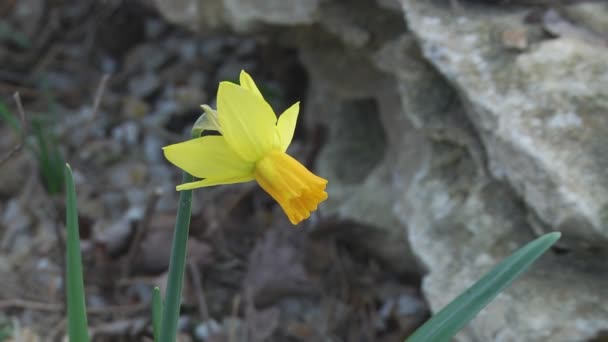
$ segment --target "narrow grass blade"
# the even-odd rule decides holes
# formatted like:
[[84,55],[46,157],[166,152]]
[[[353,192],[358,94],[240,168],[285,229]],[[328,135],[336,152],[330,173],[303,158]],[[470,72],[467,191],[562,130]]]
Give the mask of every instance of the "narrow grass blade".
[[159,287],[155,287],[153,290],[152,305],[152,322],[154,341],[158,342],[160,338],[161,317],[162,315],[162,301]]
[[18,119],[12,115],[11,114],[7,107],[4,103],[0,102],[0,119],[1,119],[7,123],[17,134],[21,134],[21,125]]
[[38,147],[37,155],[40,167],[40,172],[47,190],[50,194],[55,194],[60,192],[64,182],[64,178],[62,174],[64,162],[56,140],[52,137],[51,133],[46,132],[45,128],[38,122],[32,122],[32,128]]
[[67,300],[68,322],[68,335],[70,341],[79,342],[88,342],[89,340],[85,300],[80,244],[75,188],[72,173],[70,166],[66,163],[65,168],[66,200],[67,249],[67,273]]
[[448,341],[471,320],[491,301],[525,271],[535,261],[555,243],[560,237],[562,233],[554,232],[542,236],[524,246],[502,261],[476,283],[464,292],[433,317],[408,338],[406,342],[423,342],[431,341],[435,342]]
[[14,336],[13,328],[10,323],[5,322],[2,320],[0,320],[0,341],[7,341],[12,339],[10,338]]

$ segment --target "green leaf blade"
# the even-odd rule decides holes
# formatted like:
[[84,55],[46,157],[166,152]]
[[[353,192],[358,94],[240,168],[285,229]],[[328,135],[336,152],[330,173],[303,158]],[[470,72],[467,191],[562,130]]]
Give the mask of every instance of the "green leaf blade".
[[523,273],[561,237],[561,233],[554,232],[542,236],[527,244],[502,261],[477,282],[465,291],[433,317],[408,338],[405,342],[416,342],[431,341],[435,342],[448,341],[470,321],[501,292]]
[[153,289],[152,304],[152,322],[154,341],[158,342],[160,338],[161,321],[162,315],[162,302],[160,290],[157,286]]
[[70,166],[66,163],[65,168],[66,200],[66,215],[67,237],[66,250],[67,248],[66,267],[66,277],[68,325],[68,335],[70,341],[85,342],[89,342],[88,325],[87,320],[83,276],[78,223],[78,216],[76,202],[76,195],[72,172]]

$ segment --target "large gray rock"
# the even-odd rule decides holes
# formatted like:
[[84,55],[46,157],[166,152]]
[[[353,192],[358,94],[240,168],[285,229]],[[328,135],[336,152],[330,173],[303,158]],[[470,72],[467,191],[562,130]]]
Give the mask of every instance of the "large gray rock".
[[[530,10],[523,9],[505,10],[499,7],[477,6],[463,9],[460,16],[450,7],[435,1],[404,1],[405,11],[409,25],[419,39],[424,54],[441,72],[461,95],[472,123],[483,141],[488,157],[488,168],[496,178],[507,180],[537,216],[544,230],[557,229],[586,243],[606,241],[608,236],[608,155],[605,148],[608,135],[608,103],[604,100],[608,94],[608,49],[579,40],[563,38],[541,40],[534,35],[537,28],[523,24]],[[528,47],[523,51],[511,51],[500,38],[516,29],[529,37]]]
[[[396,200],[395,211],[407,226],[412,249],[429,271],[423,283],[423,288],[433,310],[438,311],[510,253],[535,237],[534,231],[529,222],[530,209],[509,183],[496,178],[486,167],[489,156],[469,115],[469,108],[463,105],[460,95],[436,69],[424,59],[415,41],[410,36],[403,36],[388,43],[373,56],[376,65],[395,75],[399,83],[403,110],[415,129],[394,120],[390,124],[400,129],[403,135],[416,139],[400,145],[402,165],[397,162],[394,170],[401,176],[393,191],[401,195]],[[607,267],[592,253],[578,250],[566,255],[548,254],[510,289],[501,295],[458,336],[458,341],[584,341],[593,337],[608,326],[608,316],[602,308],[607,305],[608,289]]]
[[[441,74],[435,72],[421,61],[414,61],[415,52],[407,42],[396,42],[390,55],[399,59],[393,70],[400,81],[405,112],[420,131],[425,133],[430,151],[425,157],[414,161],[419,169],[398,205],[402,220],[407,223],[413,251],[429,269],[423,288],[434,312],[440,309],[502,259],[535,236],[535,231],[554,228],[566,232],[562,242],[570,251],[566,256],[551,253],[479,315],[458,337],[458,341],[587,341],[608,328],[608,287],[607,266],[600,261],[607,251],[601,246],[607,235],[603,212],[607,195],[604,145],[608,121],[605,115],[608,78],[605,48],[569,38],[543,41],[538,28],[525,26],[526,9],[509,9],[477,5],[462,8],[457,12],[446,3],[406,0],[404,6],[408,23],[418,40],[424,56]],[[525,33],[525,42],[515,51],[505,31]],[[590,245],[600,247],[592,251],[583,247]],[[422,70],[427,70],[429,76],[421,76]]]

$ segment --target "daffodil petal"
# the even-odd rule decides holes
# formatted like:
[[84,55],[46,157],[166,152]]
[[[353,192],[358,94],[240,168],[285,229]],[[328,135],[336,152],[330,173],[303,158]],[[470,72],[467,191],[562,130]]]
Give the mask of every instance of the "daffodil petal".
[[280,138],[280,143],[281,151],[285,152],[292,141],[295,129],[299,111],[299,102],[297,102],[283,112],[278,119],[277,126]]
[[275,146],[276,136],[276,116],[270,106],[263,98],[244,88],[229,82],[221,82],[218,91],[217,99],[218,105],[218,119],[224,136],[228,144],[242,159],[253,162],[259,159]]
[[227,179],[248,176],[253,173],[254,163],[243,160],[238,154],[233,151],[222,136],[205,136],[180,143],[163,147],[164,156],[173,164],[194,176],[199,178],[216,179]]
[[226,184],[232,184],[246,182],[254,180],[255,178],[253,174],[244,176],[224,179],[205,179],[193,182],[185,183],[177,186],[176,189],[178,191],[195,189],[196,188],[212,186]]
[[317,209],[319,204],[327,199],[328,195],[326,191],[327,180],[315,175],[295,159],[284,152],[273,150],[257,163],[254,174],[259,185],[272,197],[277,201],[284,211],[293,225],[297,224],[311,215],[309,214]]
[[240,83],[241,87],[243,87],[248,90],[263,98],[263,96],[257,87],[254,81],[248,73],[243,70],[242,70],[240,74]]

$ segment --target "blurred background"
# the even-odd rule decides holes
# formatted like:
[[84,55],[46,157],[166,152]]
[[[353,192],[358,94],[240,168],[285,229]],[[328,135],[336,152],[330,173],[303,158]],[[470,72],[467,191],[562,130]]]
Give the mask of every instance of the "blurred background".
[[299,123],[290,153],[328,181],[329,198],[309,220],[294,229],[276,203],[254,183],[195,190],[179,341],[403,341],[413,330],[520,245],[547,231],[559,230],[565,234],[558,246],[478,316],[458,337],[457,341],[606,341],[608,337],[608,152],[608,5],[605,1],[487,0],[1,0],[0,9],[0,341],[62,341],[66,332],[63,278],[64,238],[63,164],[69,161],[75,173],[90,328],[95,341],[151,341],[150,304],[152,287],[165,285],[181,172],[165,160],[160,147],[187,139],[202,104],[214,105],[219,81],[236,81],[241,70],[249,72],[278,114],[296,101],[302,101]]

